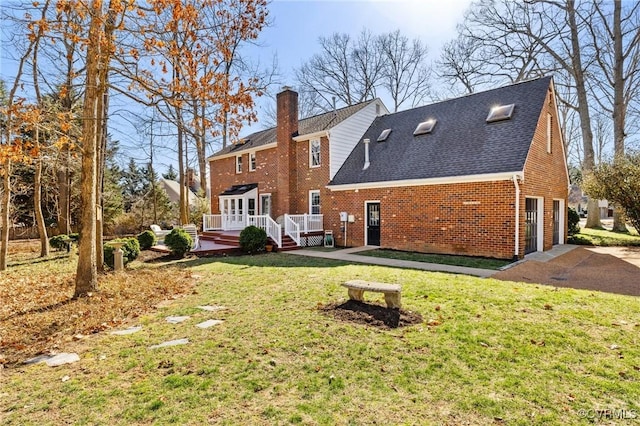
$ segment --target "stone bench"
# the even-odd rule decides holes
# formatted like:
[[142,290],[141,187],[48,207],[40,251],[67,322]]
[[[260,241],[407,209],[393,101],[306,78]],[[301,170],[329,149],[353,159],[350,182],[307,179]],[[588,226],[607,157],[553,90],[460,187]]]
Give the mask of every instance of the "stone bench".
[[379,292],[384,294],[385,300],[388,308],[401,308],[401,286],[397,284],[391,284],[375,282],[371,282],[362,280],[352,280],[341,284],[348,289],[348,295],[351,300],[363,301],[363,292],[368,291]]

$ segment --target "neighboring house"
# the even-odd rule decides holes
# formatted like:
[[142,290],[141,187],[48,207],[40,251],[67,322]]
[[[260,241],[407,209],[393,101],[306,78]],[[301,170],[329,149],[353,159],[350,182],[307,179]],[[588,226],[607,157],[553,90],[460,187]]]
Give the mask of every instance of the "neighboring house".
[[[566,240],[566,211],[569,182],[563,142],[558,122],[555,89],[550,76],[391,114],[377,100],[314,117],[320,122],[332,117],[340,124],[307,126],[313,119],[297,121],[297,95],[288,89],[278,95],[278,127],[249,136],[243,145],[235,145],[210,157],[212,194],[222,194],[212,198],[212,212],[221,211],[226,218],[232,213],[281,215],[295,213],[322,213],[323,229],[332,230],[338,245],[369,245],[400,250],[518,259],[528,252],[546,250]],[[238,200],[248,194],[239,208]],[[348,111],[347,118],[337,118]]]
[[[180,198],[180,184],[178,181],[160,178],[160,183],[162,187],[166,192],[170,201],[179,204]],[[187,194],[189,206],[197,206],[199,202],[199,198],[191,187],[187,190]]]
[[[569,191],[569,207],[574,208],[582,218],[587,216],[587,206],[589,198],[577,184],[571,184]],[[606,200],[598,200],[598,204],[600,219],[605,219],[613,217],[613,206]]]

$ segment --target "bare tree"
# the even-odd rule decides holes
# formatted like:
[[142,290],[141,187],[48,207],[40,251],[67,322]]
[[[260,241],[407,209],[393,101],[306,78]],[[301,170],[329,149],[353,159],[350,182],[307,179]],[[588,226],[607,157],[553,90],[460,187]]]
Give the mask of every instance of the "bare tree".
[[[495,0],[490,2],[476,2],[471,7],[460,30],[460,36],[467,41],[452,46],[449,50],[454,54],[460,54],[473,65],[463,68],[465,74],[457,76],[450,57],[441,59],[441,63],[448,66],[448,72],[439,72],[443,76],[463,82],[468,87],[472,86],[467,82],[483,82],[489,76],[494,76],[490,80],[502,79],[516,81],[552,71],[561,71],[571,78],[570,91],[575,94],[575,104],[571,106],[579,114],[582,137],[583,172],[588,173],[595,166],[588,85],[588,69],[593,53],[585,42],[585,22],[581,17],[586,15],[584,3],[576,4],[575,0],[528,0],[521,2],[513,2],[509,0]],[[600,222],[597,200],[589,200],[587,227],[600,227]],[[463,50],[463,46],[473,46],[474,50]],[[475,61],[480,61],[479,67]]]
[[355,39],[346,34],[335,33],[327,37],[322,37],[318,40],[322,51],[314,55],[296,71],[297,86],[303,96],[301,104],[312,115],[333,109],[336,103],[349,106],[374,98],[380,93],[389,95],[393,100],[396,111],[404,105],[414,106],[421,103],[429,94],[430,71],[427,59],[427,47],[418,39],[411,40],[401,34],[400,30],[385,34],[374,35],[367,30],[363,30]]
[[[625,154],[625,141],[627,133],[627,116],[630,103],[640,95],[640,76],[637,69],[640,64],[640,3],[633,2],[626,5],[619,1],[612,2],[595,1],[592,10],[584,17],[589,23],[588,27],[597,66],[597,76],[591,80],[591,86],[594,91],[594,96],[601,108],[611,116],[613,124],[614,162],[623,159]],[[614,210],[613,230],[619,232],[627,232],[623,210],[618,205]]]
[[414,107],[423,103],[429,92],[431,76],[431,71],[427,64],[428,49],[418,38],[411,41],[398,30],[380,37],[380,48],[382,52],[383,64],[383,86],[390,95],[394,102],[393,109],[396,113],[405,102],[410,102],[410,106]]

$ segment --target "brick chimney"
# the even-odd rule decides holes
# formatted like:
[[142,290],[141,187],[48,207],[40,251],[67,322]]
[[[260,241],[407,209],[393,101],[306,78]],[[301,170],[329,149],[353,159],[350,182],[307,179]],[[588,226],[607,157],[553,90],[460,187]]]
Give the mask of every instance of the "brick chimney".
[[295,192],[297,188],[297,150],[295,141],[292,138],[298,135],[298,93],[285,86],[281,92],[277,94],[277,151],[278,161],[277,194],[274,196],[272,217],[275,218],[286,213],[296,213],[297,211]]

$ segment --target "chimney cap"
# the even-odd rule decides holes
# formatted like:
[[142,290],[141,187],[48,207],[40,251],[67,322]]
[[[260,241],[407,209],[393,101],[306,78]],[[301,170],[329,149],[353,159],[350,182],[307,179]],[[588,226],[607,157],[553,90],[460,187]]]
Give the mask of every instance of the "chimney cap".
[[293,90],[291,86],[285,85],[284,85],[281,90],[281,91],[285,92],[283,91],[291,91]]

